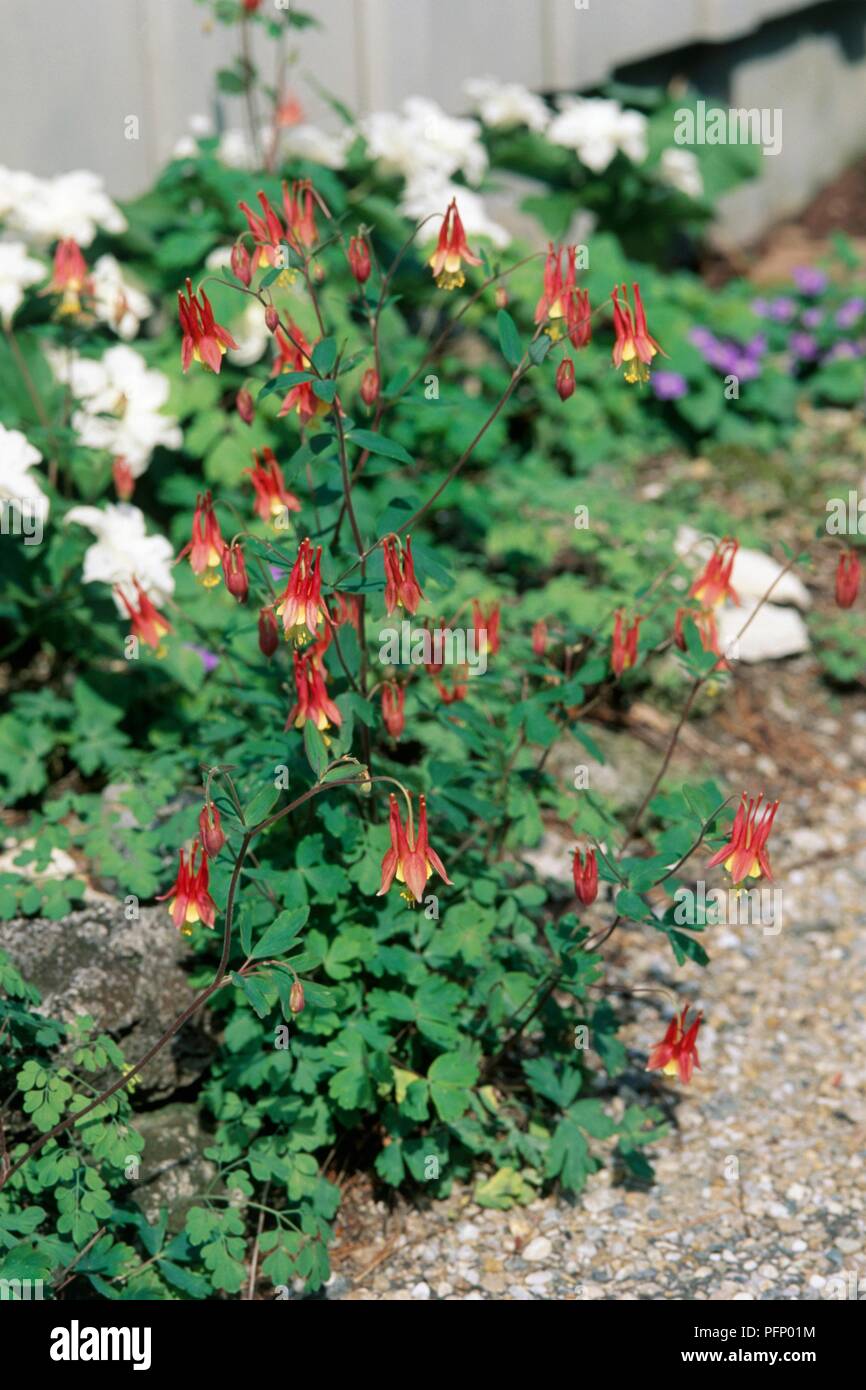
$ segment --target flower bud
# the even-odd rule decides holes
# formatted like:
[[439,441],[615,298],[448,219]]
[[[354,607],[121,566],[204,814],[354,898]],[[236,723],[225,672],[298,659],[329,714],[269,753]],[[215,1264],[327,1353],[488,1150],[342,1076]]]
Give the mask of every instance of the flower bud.
[[305,1006],[305,998],[303,986],[300,980],[296,979],[293,984],[290,993],[290,1000],[289,1004],[290,1010],[293,1014],[298,1014],[302,1012]]
[[117,456],[114,460],[112,467],[112,475],[118,498],[123,502],[129,501],[133,494],[135,486],[135,479],[129,464],[124,456]]
[[236,403],[236,408],[240,417],[245,424],[251,425],[253,421],[255,410],[255,405],[251,392],[246,388],[242,388],[237,392]]
[[252,267],[250,255],[243,242],[236,242],[232,248],[230,262],[232,272],[235,276],[245,287],[249,287],[252,279]]
[[208,857],[215,858],[225,843],[226,838],[221,826],[220,814],[216,806],[210,802],[206,802],[202,809],[199,819],[199,827],[201,842]]
[[366,406],[372,407],[378,398],[380,386],[380,380],[377,371],[371,367],[364,372],[360,389],[360,395]]
[[598,888],[598,872],[595,852],[591,849],[586,852],[585,865],[582,861],[581,851],[577,847],[574,851],[573,864],[573,876],[576,895],[583,906],[588,906],[597,898]]
[[348,251],[348,260],[351,273],[359,284],[363,285],[369,277],[371,272],[371,262],[369,250],[365,239],[359,236],[354,236],[350,239]]
[[246,570],[242,547],[238,543],[234,543],[224,548],[222,556],[222,564],[223,574],[227,589],[240,603],[245,602],[249,591],[249,582]]
[[265,315],[265,322],[267,329],[274,334],[279,326],[279,314],[275,306],[270,305],[266,308]]
[[276,619],[273,608],[261,608],[258,619],[259,645],[262,654],[269,658],[273,655],[279,645],[279,633]]
[[566,400],[575,392],[575,383],[574,366],[572,360],[564,356],[557,369],[555,380],[556,389],[562,402]]
[[853,605],[857,597],[861,576],[861,566],[859,558],[854,550],[847,550],[842,552],[839,559],[835,579],[835,598],[837,606],[847,609]]
[[499,284],[495,291],[495,304],[498,309],[503,309],[507,307],[508,301],[508,293],[505,285]]

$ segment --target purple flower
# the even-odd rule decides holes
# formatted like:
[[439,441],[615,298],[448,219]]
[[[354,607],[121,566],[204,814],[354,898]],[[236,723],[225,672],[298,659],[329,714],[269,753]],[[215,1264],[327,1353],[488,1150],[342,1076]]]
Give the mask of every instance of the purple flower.
[[760,363],[739,351],[732,360],[732,364],[728,374],[736,376],[740,381],[748,381],[753,380],[760,376],[761,370]]
[[835,320],[838,327],[845,328],[852,327],[862,316],[866,307],[866,301],[861,297],[853,297],[845,302],[836,313]]
[[200,657],[206,674],[210,674],[219,664],[219,657],[208,649],[192,643],[183,643],[184,648],[193,651]]
[[768,317],[770,313],[770,306],[766,299],[760,298],[752,301],[751,308],[754,314],[759,317]]
[[825,356],[823,360],[827,363],[839,360],[854,360],[858,359],[863,355],[860,346],[851,342],[842,342],[834,345]]
[[652,374],[651,381],[652,389],[656,398],[663,401],[680,399],[688,393],[688,385],[684,376],[674,371],[660,370]]
[[805,309],[801,315],[801,323],[808,329],[818,328],[824,319],[824,312],[816,307]]
[[703,354],[716,346],[718,341],[713,333],[705,327],[698,326],[689,331],[689,339]]
[[775,321],[781,323],[789,322],[796,315],[798,306],[791,297],[781,296],[768,303],[768,316]]
[[803,332],[793,332],[789,340],[789,347],[796,357],[808,361],[813,360],[817,357],[818,348],[816,340],[811,334]]
[[768,343],[767,338],[765,334],[758,334],[747,342],[744,349],[745,353],[751,357],[760,357],[767,351]]
[[815,296],[822,294],[827,287],[829,280],[825,272],[813,266],[798,266],[793,269],[792,278],[797,288],[803,294]]

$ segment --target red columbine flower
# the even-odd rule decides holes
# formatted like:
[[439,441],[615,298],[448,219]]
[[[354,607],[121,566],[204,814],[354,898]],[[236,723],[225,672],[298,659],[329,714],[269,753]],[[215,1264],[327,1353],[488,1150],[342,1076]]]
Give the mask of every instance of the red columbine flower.
[[139,639],[152,648],[160,657],[166,652],[161,638],[173,630],[169,622],[156,608],[136,578],[134,580],[138,608],[132,604],[121,586],[116,586],[115,591],[126,609],[131,622],[131,635]]
[[730,582],[731,575],[739,545],[737,541],[731,538],[724,538],[716,548],[701,573],[692,584],[689,590],[689,596],[697,599],[704,608],[710,609],[729,599],[739,605],[739,599]]
[[566,318],[567,334],[574,348],[579,351],[590,343],[592,338],[591,319],[592,314],[588,290],[576,289],[569,297],[566,308]]
[[[635,306],[633,319],[626,286],[614,287],[612,294],[615,341],[612,355],[613,363],[617,368],[626,363],[625,380],[631,383],[649,381],[651,360],[659,352],[666,356],[658,343],[649,335],[638,283],[633,281],[633,287]],[[623,303],[619,302],[618,293],[622,293]]]
[[200,846],[197,838],[193,843],[188,865],[182,848],[179,853],[179,866],[176,881],[166,893],[157,897],[157,901],[171,900],[168,909],[176,926],[183,935],[191,935],[191,925],[200,920],[208,927],[213,927],[216,909],[208,890],[209,876],[207,859],[203,854],[201,865],[196,869],[196,859]]
[[194,512],[191,539],[178,555],[178,561],[189,553],[191,567],[195,575],[200,578],[205,587],[212,587],[219,583],[219,570],[225,545],[214,510],[211,493],[207,491],[204,495],[198,495]]
[[770,882],[773,878],[766,846],[780,802],[767,803],[761,810],[763,792],[755,800],[743,792],[730,834],[730,840],[707,862],[708,869],[723,863],[735,886],[748,878],[766,877]]
[[548,639],[548,628],[545,620],[541,619],[536,622],[533,626],[532,633],[532,650],[535,657],[539,658],[543,657],[546,651]]
[[258,620],[258,637],[259,647],[265,657],[270,658],[276,650],[279,644],[279,633],[275,614],[272,608],[267,607],[260,610]]
[[405,700],[405,686],[388,683],[383,685],[381,703],[383,720],[390,736],[396,740],[400,738],[404,730],[405,724],[404,710]]
[[249,591],[249,581],[246,569],[242,546],[236,542],[224,547],[222,555],[222,565],[223,575],[228,591],[241,603],[246,601]]
[[251,276],[261,264],[274,268],[282,268],[283,272],[277,279],[278,284],[290,284],[294,279],[297,273],[285,266],[285,253],[282,243],[289,239],[278,214],[274,210],[264,192],[259,189],[257,196],[262,209],[262,215],[255,213],[243,200],[237,205],[245,215],[255,247],[250,264]]
[[318,239],[314,210],[314,193],[311,180],[307,179],[293,181],[290,195],[286,180],[282,183],[284,209],[290,241],[296,246],[310,247],[316,243]]
[[612,643],[611,664],[614,674],[618,677],[635,665],[637,658],[639,627],[644,618],[637,616],[623,632],[624,610],[618,609],[615,615]]
[[320,621],[328,622],[328,615],[321,594],[321,572],[320,567],[322,547],[318,547],[315,553],[308,537],[300,543],[297,557],[290,574],[287,586],[276,607],[276,615],[282,619],[285,636],[300,647],[309,639],[317,639]]
[[434,682],[443,704],[448,705],[466,699],[468,692],[467,667],[458,668],[464,673],[464,680],[455,672],[451,676],[452,683],[450,687],[434,675]]
[[[681,607],[676,610],[674,625],[674,640],[677,647],[682,651],[688,650],[683,627],[684,618],[689,618],[695,623],[700,637],[703,650],[721,656],[717,623],[714,612],[710,609],[695,610]],[[721,660],[718,665],[725,668],[728,664]]]
[[127,501],[132,497],[135,486],[135,479],[130,465],[123,456],[119,456],[114,459],[112,466],[112,477],[118,497],[122,501]]
[[178,309],[180,324],[183,331],[182,352],[182,368],[185,373],[194,360],[217,373],[221,372],[222,356],[228,348],[237,348],[238,345],[228,330],[215,322],[210,302],[204,290],[200,291],[198,297],[193,293],[191,281],[188,276],[186,282],[187,296],[185,300],[182,290],[178,292]]
[[360,633],[360,598],[356,595],[347,595],[337,592],[333,592],[330,597],[330,603],[335,611],[329,611],[332,626],[338,628],[349,622]]
[[350,271],[359,284],[363,285],[369,277],[371,272],[371,261],[369,249],[365,238],[358,236],[353,236],[349,242],[347,255]]
[[417,838],[414,833],[411,803],[409,798],[407,823],[404,829],[396,796],[391,793],[389,825],[391,844],[382,861],[382,880],[377,896],[386,894],[396,877],[398,883],[404,883],[407,891],[400,893],[411,906],[422,901],[426,881],[434,869],[446,884],[451,884],[441,860],[429,844],[425,797],[420,795]]
[[567,247],[565,275],[562,269],[563,247],[556,247],[550,242],[543,274],[543,289],[535,311],[534,320],[537,325],[547,322],[546,332],[554,341],[562,336],[562,321],[567,321],[569,305],[575,289],[575,269],[576,247]]
[[857,553],[852,549],[840,553],[835,579],[835,601],[838,606],[845,609],[850,608],[854,603],[857,597],[861,578],[861,564]]
[[81,295],[92,293],[91,283],[86,262],[80,248],[74,239],[68,238],[59,241],[54,254],[52,278],[45,292],[58,294],[63,297],[57,312],[62,316],[81,314]]
[[595,853],[592,849],[587,850],[584,864],[580,849],[576,848],[573,854],[573,876],[576,895],[583,906],[588,907],[596,899],[598,891],[598,872]]
[[462,269],[462,260],[473,266],[481,265],[481,260],[469,251],[464,230],[457,208],[456,199],[452,199],[443,218],[436,249],[429,261],[437,286],[449,290],[461,287],[465,282],[465,276]]
[[214,859],[219,853],[226,841],[226,837],[222,829],[220,814],[216,806],[211,802],[205,802],[199,817],[199,828],[202,845],[207,856]]
[[365,405],[369,408],[375,404],[379,396],[380,380],[378,372],[373,368],[369,368],[364,372],[360,388],[360,395]]
[[296,651],[294,655],[294,673],[297,699],[286,719],[285,730],[292,724],[301,730],[308,719],[312,720],[318,730],[323,733],[333,725],[338,727],[342,722],[340,711],[327,694],[323,670],[312,652],[302,654]]
[[672,1019],[662,1041],[655,1045],[647,1063],[646,1071],[661,1069],[667,1075],[679,1075],[680,1080],[686,1085],[691,1079],[694,1066],[700,1067],[696,1045],[696,1041],[703,1015],[699,1012],[690,1027],[686,1031],[686,1022],[688,1011],[687,1005],[679,1015]]
[[[275,333],[278,355],[271,375],[279,375],[288,371],[308,372],[311,368],[311,356],[313,349],[297,325],[289,321],[289,338],[278,325]],[[312,381],[299,382],[287,392],[279,412],[280,418],[293,410],[297,412],[300,424],[304,426],[330,409],[329,403],[320,399],[314,394]]]
[[237,241],[232,248],[230,259],[230,265],[233,275],[246,287],[250,286],[254,268],[249,253],[242,241]]
[[411,537],[407,534],[403,548],[398,537],[392,533],[383,543],[383,555],[386,581],[385,600],[388,616],[399,605],[403,606],[409,615],[414,615],[424,595],[416,579],[411,548]]
[[492,604],[486,617],[479,602],[474,599],[472,604],[473,624],[479,646],[479,650],[483,649],[492,655],[498,653],[500,646],[500,603]]
[[297,512],[301,511],[301,503],[285,486],[283,474],[272,450],[268,447],[264,447],[263,452],[264,463],[260,464],[257,451],[251,451],[255,467],[245,469],[244,474],[250,476],[255,494],[254,511],[264,522],[273,521],[288,511]]
[[562,401],[566,400],[575,392],[575,381],[574,364],[570,358],[564,357],[558,365],[555,377],[555,384],[558,395]]

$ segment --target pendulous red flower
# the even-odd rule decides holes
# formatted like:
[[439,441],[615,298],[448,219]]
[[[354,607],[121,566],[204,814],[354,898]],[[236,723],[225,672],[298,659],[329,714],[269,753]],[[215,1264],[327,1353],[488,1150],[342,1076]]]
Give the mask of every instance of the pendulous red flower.
[[117,586],[115,591],[126,609],[132,625],[131,635],[138,638],[153,649],[159,656],[164,655],[165,649],[161,638],[173,630],[167,619],[160,614],[136,578],[134,579],[138,607],[133,606],[122,587]]
[[694,1066],[700,1067],[696,1044],[696,1040],[703,1016],[699,1012],[690,1027],[686,1029],[688,1006],[679,1015],[672,1019],[661,1042],[655,1045],[649,1057],[646,1069],[648,1071],[659,1069],[669,1075],[677,1075],[684,1084],[690,1083]]
[[624,671],[633,667],[637,659],[639,627],[643,619],[638,615],[623,631],[624,610],[618,609],[615,615],[612,641],[611,666],[615,676],[620,677]]
[[555,386],[560,399],[565,402],[575,391],[575,377],[573,361],[568,357],[563,357],[557,368],[555,378]]
[[214,511],[211,493],[207,491],[204,495],[198,495],[194,512],[191,539],[178,555],[178,561],[189,553],[191,567],[195,575],[200,578],[205,587],[212,587],[219,583],[219,574],[225,543]]
[[410,615],[414,615],[423,597],[423,593],[416,579],[411,548],[411,536],[406,535],[404,547],[394,533],[383,541],[383,556],[386,582],[385,601],[387,613],[391,614],[397,606],[403,606]]
[[300,544],[297,557],[289,576],[287,586],[276,607],[276,615],[282,619],[285,636],[299,646],[304,645],[310,639],[317,640],[320,622],[329,623],[328,615],[321,593],[321,546],[314,552],[309,538],[305,538]]
[[[631,383],[648,381],[653,357],[658,353],[667,356],[656,341],[648,332],[645,313],[642,302],[638,283],[633,281],[634,303],[634,319],[630,307],[627,288],[624,283],[620,288],[614,286],[612,293],[615,341],[612,356],[614,366],[618,368],[625,363],[625,380]],[[618,298],[618,293],[622,293],[622,304]]]
[[545,620],[541,619],[534,624],[532,631],[532,650],[535,657],[540,658],[544,656],[547,647],[548,637],[548,629]]
[[[310,372],[313,346],[308,343],[301,331],[291,320],[288,326],[289,337],[277,323],[275,333],[278,355],[271,375],[279,375],[286,372]],[[297,414],[301,426],[306,426],[309,422],[317,419],[331,408],[330,403],[316,396],[312,381],[302,381],[291,387],[285,397],[278,415],[282,417],[294,410]]]
[[406,885],[401,894],[411,906],[422,901],[426,881],[434,870],[446,884],[452,884],[441,860],[429,844],[427,823],[426,800],[423,794],[419,798],[417,837],[413,825],[411,798],[408,803],[407,823],[404,829],[396,796],[391,793],[389,824],[391,844],[382,861],[382,877],[378,897],[387,893],[394,880]]
[[766,846],[780,802],[767,802],[762,809],[763,793],[753,799],[743,792],[731,831],[729,841],[711,857],[707,864],[708,869],[723,863],[735,886],[748,878],[766,877],[770,882],[773,878]]
[[390,736],[396,740],[400,738],[404,730],[405,724],[404,708],[405,702],[405,686],[398,684],[385,683],[382,688],[381,704],[383,720]]
[[592,339],[591,319],[592,315],[588,289],[576,289],[573,294],[569,297],[566,308],[566,324],[567,334],[574,348],[579,350],[589,345]]
[[226,841],[226,837],[222,829],[220,814],[215,804],[211,802],[205,802],[199,817],[199,828],[202,845],[207,856],[214,859],[219,853]]
[[850,608],[856,600],[858,594],[861,577],[861,564],[856,551],[850,549],[840,554],[835,577],[835,600],[838,607],[845,609]]
[[689,596],[698,600],[705,609],[712,609],[728,599],[739,605],[739,599],[730,582],[732,572],[739,544],[734,538],[726,537],[716,547],[702,571],[693,582],[689,590]]
[[271,522],[288,512],[298,512],[302,509],[299,499],[286,489],[282,471],[272,450],[266,446],[263,450],[264,463],[260,464],[257,451],[251,451],[255,467],[242,470],[250,477],[255,493],[254,511],[263,521]]
[[369,277],[371,272],[371,260],[368,246],[364,237],[356,235],[350,238],[347,255],[348,261],[351,273],[359,284],[363,285]]
[[279,645],[279,632],[275,614],[272,607],[265,607],[260,610],[258,618],[258,638],[259,648],[266,657],[270,658],[274,653]]
[[449,290],[461,287],[465,282],[465,275],[462,268],[463,261],[472,266],[481,265],[481,260],[468,249],[464,228],[457,209],[456,199],[452,199],[443,218],[436,249],[429,261],[437,286]]
[[175,882],[167,892],[157,897],[157,901],[170,900],[168,909],[176,926],[183,935],[191,935],[191,926],[200,919],[207,927],[213,927],[216,912],[216,908],[208,890],[209,874],[207,859],[203,854],[200,866],[196,868],[196,859],[200,848],[199,840],[195,839],[192,846],[188,864],[182,848],[179,853],[179,867]]
[[584,860],[579,848],[575,848],[573,855],[573,878],[576,895],[583,906],[589,906],[596,899],[598,892],[598,871],[595,853],[594,849],[588,849]]
[[81,314],[81,299],[83,295],[92,293],[92,287],[87,265],[81,249],[73,238],[67,238],[58,242],[54,255],[52,277],[45,293],[54,293],[62,296],[60,305],[57,312],[61,316]]
[[178,309],[180,324],[183,331],[182,350],[182,368],[185,373],[194,360],[218,374],[221,369],[222,357],[228,348],[237,348],[238,345],[228,330],[215,322],[212,307],[204,289],[200,291],[198,297],[193,293],[191,280],[188,276],[186,280],[187,299],[182,291],[178,291]]
[[472,606],[473,624],[479,651],[483,649],[492,655],[497,653],[500,648],[500,620],[501,612],[499,603],[492,603],[487,616],[477,600],[473,600]]
[[246,569],[242,546],[237,541],[224,547],[222,555],[222,568],[227,590],[241,603],[245,602],[249,592],[249,581]]
[[295,728],[302,729],[309,718],[321,734],[333,726],[339,727],[342,722],[341,712],[327,694],[323,669],[316,657],[315,649],[306,653],[294,652],[294,674],[296,689],[296,702],[287,716],[285,730],[293,724]]

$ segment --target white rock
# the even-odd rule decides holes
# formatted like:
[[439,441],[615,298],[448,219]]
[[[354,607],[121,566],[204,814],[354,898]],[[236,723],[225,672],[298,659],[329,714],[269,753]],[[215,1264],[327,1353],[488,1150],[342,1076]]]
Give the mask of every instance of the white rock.
[[805,623],[795,610],[766,602],[757,612],[742,636],[738,636],[758,605],[736,607],[726,603],[718,612],[718,626],[721,651],[729,651],[732,657],[750,664],[787,657],[808,651],[810,647],[809,636]]
[[413,1299],[426,1300],[430,1298],[431,1294],[431,1290],[429,1286],[426,1282],[421,1281],[413,1286],[411,1290],[411,1296]]
[[545,1237],[537,1237],[530,1242],[521,1253],[523,1259],[532,1262],[545,1260],[549,1258],[552,1252],[552,1245],[550,1240]]
[[[760,600],[784,568],[763,552],[741,548],[737,553],[731,575],[731,583],[744,605]],[[687,556],[696,569],[706,563],[714,549],[711,539],[701,540],[700,535],[693,527],[685,525],[679,528],[675,541],[675,551],[682,559]],[[788,571],[779,581],[772,593],[772,601],[779,604],[791,604],[803,608],[810,607],[811,599],[807,588],[793,572]]]

